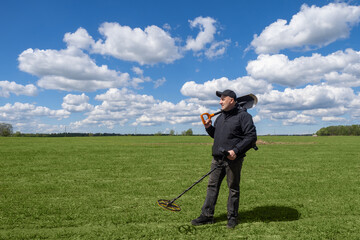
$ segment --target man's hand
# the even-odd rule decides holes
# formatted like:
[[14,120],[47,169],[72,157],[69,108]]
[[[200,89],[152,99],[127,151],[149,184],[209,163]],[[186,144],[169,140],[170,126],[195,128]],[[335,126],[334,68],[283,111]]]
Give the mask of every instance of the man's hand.
[[228,153],[229,151],[229,155],[226,157],[230,160],[235,160],[237,156],[233,150],[229,150]]
[[207,119],[205,122],[205,128],[209,128],[212,124],[212,123],[211,119]]

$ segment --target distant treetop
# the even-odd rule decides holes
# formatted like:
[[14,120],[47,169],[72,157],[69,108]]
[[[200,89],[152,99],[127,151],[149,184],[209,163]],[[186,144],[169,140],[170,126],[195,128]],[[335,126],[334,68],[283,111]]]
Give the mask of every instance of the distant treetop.
[[341,125],[339,126],[331,126],[323,128],[322,128],[315,133],[319,136],[360,136],[360,125],[356,125],[346,126]]

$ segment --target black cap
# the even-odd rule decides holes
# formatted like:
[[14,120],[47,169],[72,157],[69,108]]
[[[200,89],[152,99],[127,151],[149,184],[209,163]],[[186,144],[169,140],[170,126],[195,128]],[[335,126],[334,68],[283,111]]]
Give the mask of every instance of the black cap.
[[219,97],[223,96],[222,95],[231,97],[232,98],[235,100],[236,100],[236,95],[234,91],[228,89],[222,92],[218,91],[216,91],[216,95]]

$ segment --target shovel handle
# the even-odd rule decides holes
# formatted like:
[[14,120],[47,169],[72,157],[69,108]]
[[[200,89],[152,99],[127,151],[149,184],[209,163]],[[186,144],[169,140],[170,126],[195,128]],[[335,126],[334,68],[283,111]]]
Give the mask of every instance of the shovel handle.
[[[200,115],[202,121],[205,126],[205,123],[206,125],[205,120],[210,119],[214,116],[214,114],[204,113]],[[207,116],[207,119],[204,119],[204,116]]]
[[[208,113],[204,113],[200,115],[202,121],[205,126],[205,123],[206,125],[205,120],[210,119],[216,115],[221,113],[221,111],[218,111],[218,112],[210,114]],[[204,119],[204,116],[207,116],[207,119]]]

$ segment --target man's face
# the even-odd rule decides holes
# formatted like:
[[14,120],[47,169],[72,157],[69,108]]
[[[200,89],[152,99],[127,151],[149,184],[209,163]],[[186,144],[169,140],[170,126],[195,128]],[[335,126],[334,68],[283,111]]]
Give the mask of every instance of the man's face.
[[235,105],[235,100],[232,98],[231,97],[222,95],[220,99],[221,110],[222,109],[224,111],[228,111],[232,109]]

